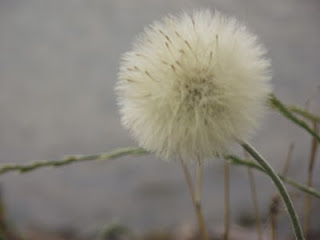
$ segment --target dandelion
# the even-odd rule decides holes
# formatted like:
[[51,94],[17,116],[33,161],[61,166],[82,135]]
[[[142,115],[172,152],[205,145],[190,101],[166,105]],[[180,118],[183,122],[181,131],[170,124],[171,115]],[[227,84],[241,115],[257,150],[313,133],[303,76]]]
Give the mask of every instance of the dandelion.
[[[183,13],[178,16],[168,16],[146,28],[133,45],[133,49],[124,55],[121,65],[116,90],[123,125],[130,130],[141,146],[167,160],[176,158],[180,159],[191,195],[198,219],[201,235],[203,240],[209,239],[205,225],[200,202],[203,161],[225,153],[232,142],[238,141],[262,167],[271,178],[277,187],[287,208],[297,239],[303,240],[301,227],[290,198],[281,180],[272,168],[252,146],[248,144],[247,140],[258,126],[266,105],[267,99],[271,91],[270,61],[265,57],[266,49],[258,42],[257,37],[235,19],[227,17],[217,12],[213,14],[206,10],[198,10],[191,14]],[[197,182],[194,188],[190,173],[187,167],[186,160],[197,160]]]
[[234,18],[229,18],[216,11],[214,15],[208,10],[198,10],[191,14],[183,13],[179,16],[168,16],[146,28],[133,45],[132,50],[126,53],[123,58],[119,74],[119,80],[116,87],[123,125],[130,130],[141,146],[165,159],[172,159],[178,156],[188,160],[201,159],[210,159],[216,155],[224,153],[232,142],[237,139],[247,139],[258,125],[263,112],[268,95],[271,91],[269,70],[270,62],[265,57],[265,49],[257,40],[256,36],[251,33]]

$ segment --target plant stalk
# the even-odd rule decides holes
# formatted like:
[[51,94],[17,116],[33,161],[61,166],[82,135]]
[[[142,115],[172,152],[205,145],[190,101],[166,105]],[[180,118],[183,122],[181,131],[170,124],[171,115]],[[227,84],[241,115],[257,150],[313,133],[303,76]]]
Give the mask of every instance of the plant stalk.
[[230,173],[229,175],[230,166],[229,162],[225,159],[224,164],[224,180],[225,198],[225,215],[224,217],[225,225],[224,240],[229,240],[230,224]]
[[[311,146],[309,163],[308,168],[307,186],[309,187],[313,187],[313,171],[316,157],[317,153],[318,144],[317,140],[313,137]],[[304,229],[304,233],[307,237],[310,227],[311,208],[312,206],[312,196],[308,195],[306,195],[305,210]],[[317,132],[318,132],[318,126],[319,126],[315,121],[314,124],[314,131]]]
[[[182,158],[180,156],[180,161],[187,183],[188,187],[192,200],[195,210],[198,220],[199,227],[202,240],[209,240],[208,232],[207,232],[204,219],[202,212],[202,208],[200,200],[200,196],[197,196],[197,191],[199,194],[199,190],[195,190],[192,180],[192,178],[189,170],[188,167]],[[200,160],[197,167],[202,169],[202,163]],[[199,185],[199,179],[202,181],[198,174],[198,181],[197,185]],[[197,169],[199,173],[200,172],[202,177],[202,170]]]
[[245,150],[259,163],[272,180],[279,192],[285,205],[288,212],[295,235],[297,240],[304,240],[303,232],[298,218],[291,199],[282,181],[275,171],[273,169],[269,163],[248,143],[243,141],[239,142]]
[[256,223],[258,238],[258,240],[262,240],[262,233],[261,220],[258,203],[258,199],[256,189],[255,179],[253,173],[252,169],[248,167],[249,168],[247,168],[250,185],[251,194],[254,208]]

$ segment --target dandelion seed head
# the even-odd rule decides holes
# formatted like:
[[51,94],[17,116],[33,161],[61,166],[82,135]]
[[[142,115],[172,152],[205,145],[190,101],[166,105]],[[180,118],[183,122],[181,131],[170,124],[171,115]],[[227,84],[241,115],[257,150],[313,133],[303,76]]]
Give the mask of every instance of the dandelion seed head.
[[185,159],[208,159],[225,152],[230,144],[238,139],[247,140],[258,126],[264,111],[268,95],[271,91],[270,62],[265,56],[266,52],[264,47],[257,41],[257,37],[235,19],[227,17],[218,12],[212,13],[207,10],[199,10],[189,14],[184,12],[178,16],[168,16],[146,28],[133,45],[132,50],[126,53],[122,60],[116,89],[123,127],[128,128],[137,140],[139,145],[165,159],[171,159],[179,156]]

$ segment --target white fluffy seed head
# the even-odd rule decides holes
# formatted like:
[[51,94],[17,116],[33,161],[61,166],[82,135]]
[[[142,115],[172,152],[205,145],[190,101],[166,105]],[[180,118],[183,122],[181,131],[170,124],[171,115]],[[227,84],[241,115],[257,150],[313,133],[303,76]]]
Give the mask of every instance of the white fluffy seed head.
[[191,14],[183,13],[179,16],[168,16],[146,28],[134,44],[132,50],[124,55],[121,65],[116,90],[123,125],[130,130],[141,146],[165,159],[171,159],[179,156],[185,159],[207,159],[219,154],[224,153],[232,142],[238,139],[246,140],[257,126],[263,113],[268,95],[271,91],[269,67],[271,63],[265,57],[265,50],[257,41],[257,37],[250,32],[234,18],[229,18],[217,12],[213,14],[207,10],[198,10]]

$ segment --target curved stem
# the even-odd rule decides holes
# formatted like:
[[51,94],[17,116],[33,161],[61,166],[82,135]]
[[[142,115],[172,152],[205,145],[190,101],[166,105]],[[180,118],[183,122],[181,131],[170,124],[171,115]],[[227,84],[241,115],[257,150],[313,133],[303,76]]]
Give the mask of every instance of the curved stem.
[[295,234],[297,240],[304,240],[303,232],[298,218],[294,208],[293,205],[292,201],[282,181],[277,174],[266,160],[248,143],[247,143],[243,141],[240,143],[245,150],[259,163],[272,180],[273,182],[276,186],[278,190],[287,209]]
[[[256,224],[258,239],[258,240],[262,240],[263,239],[262,234],[262,230],[260,213],[259,208],[257,191],[254,174],[251,168],[247,166],[247,170],[249,179],[250,188],[251,192],[251,196],[254,209]],[[249,158],[249,154],[245,151],[244,152],[244,157],[248,159]]]

